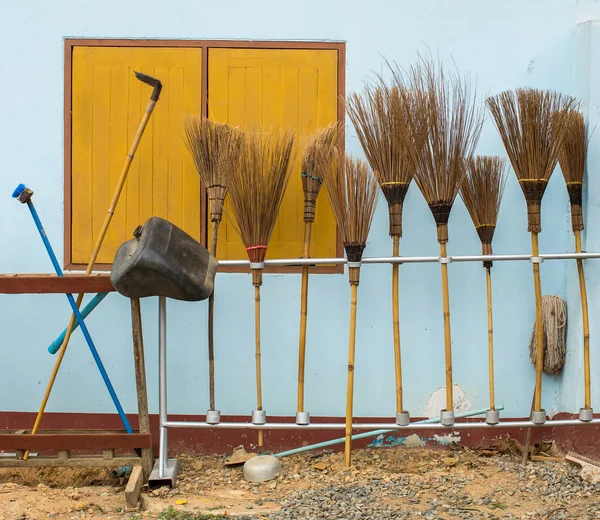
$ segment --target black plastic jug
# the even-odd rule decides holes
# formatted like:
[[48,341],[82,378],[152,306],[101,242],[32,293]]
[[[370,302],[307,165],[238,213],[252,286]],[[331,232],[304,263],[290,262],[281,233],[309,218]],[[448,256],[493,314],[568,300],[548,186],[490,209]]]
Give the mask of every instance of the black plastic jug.
[[112,267],[111,280],[114,287],[120,294],[132,298],[141,298],[151,296],[161,296],[186,301],[200,301],[206,299],[212,294],[217,267],[217,260],[198,242],[182,230],[166,220],[158,217],[152,217],[143,226],[139,226],[134,232],[134,238],[122,244],[117,251]]

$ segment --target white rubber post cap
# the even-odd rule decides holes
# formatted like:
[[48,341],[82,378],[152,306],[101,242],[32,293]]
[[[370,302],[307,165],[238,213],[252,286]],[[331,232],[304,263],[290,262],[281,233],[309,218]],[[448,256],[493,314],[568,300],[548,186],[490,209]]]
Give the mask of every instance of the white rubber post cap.
[[271,455],[265,455],[261,456],[257,456],[247,461],[244,465],[243,470],[245,479],[250,482],[265,482],[273,479],[281,472],[281,465],[279,460],[275,457]]

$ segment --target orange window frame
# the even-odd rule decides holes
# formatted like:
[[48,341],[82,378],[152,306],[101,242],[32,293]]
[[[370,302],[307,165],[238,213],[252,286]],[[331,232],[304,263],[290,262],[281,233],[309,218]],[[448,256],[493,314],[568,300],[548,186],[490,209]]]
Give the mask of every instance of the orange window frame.
[[[73,48],[79,46],[144,47],[187,47],[200,48],[202,52],[201,105],[202,115],[206,116],[208,109],[208,49],[213,48],[246,48],[265,49],[336,50],[338,55],[337,68],[337,120],[343,124],[345,120],[345,109],[343,100],[345,96],[346,42],[259,41],[229,40],[173,40],[151,39],[104,39],[66,38],[64,45],[64,215],[64,270],[83,270],[87,265],[72,263],[72,163],[72,58]],[[207,198],[204,188],[201,184],[200,231],[202,245],[207,246],[208,227],[207,208]],[[265,273],[301,273],[301,266],[266,266]],[[323,266],[315,266],[310,270],[314,273],[343,273],[343,264]],[[343,245],[339,229],[336,229],[336,257],[343,257]],[[249,268],[236,266],[220,266],[219,272],[248,272]],[[110,264],[95,264],[95,270],[110,270]],[[345,146],[341,141],[340,146]]]

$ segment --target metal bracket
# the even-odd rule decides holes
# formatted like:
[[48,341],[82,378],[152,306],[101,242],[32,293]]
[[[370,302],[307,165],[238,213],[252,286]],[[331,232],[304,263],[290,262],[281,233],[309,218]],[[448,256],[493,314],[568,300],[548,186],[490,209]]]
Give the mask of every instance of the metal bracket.
[[165,468],[164,477],[160,478],[159,473],[159,461],[156,460],[152,471],[148,480],[148,488],[151,490],[167,485],[174,489],[178,470],[178,459],[174,458],[175,459],[168,459]]
[[448,264],[452,263],[452,258],[450,257],[439,257],[438,261],[439,261],[440,264]]
[[537,256],[533,256],[530,258],[530,262],[533,264],[539,264],[543,263],[544,259],[543,257]]

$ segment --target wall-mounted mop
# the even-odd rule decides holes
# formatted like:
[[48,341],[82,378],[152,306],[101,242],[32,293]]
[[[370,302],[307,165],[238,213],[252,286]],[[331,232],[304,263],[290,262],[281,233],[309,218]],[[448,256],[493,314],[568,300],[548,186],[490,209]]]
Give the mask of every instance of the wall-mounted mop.
[[[312,229],[315,218],[316,203],[323,181],[322,173],[319,169],[316,160],[319,150],[333,149],[337,145],[339,123],[335,122],[313,134],[309,139],[303,152],[301,177],[304,199],[304,210],[303,214],[305,224],[304,235],[303,258],[310,258],[310,250]],[[304,410],[305,383],[306,335],[307,330],[309,265],[305,263],[302,267],[301,288],[301,310],[298,367],[298,389],[296,423],[302,425],[310,424],[310,413]]]
[[[388,204],[389,222],[389,233],[393,242],[392,256],[399,257],[399,247],[402,234],[402,219],[403,203],[413,177],[412,165],[406,154],[402,138],[407,132],[406,110],[402,109],[407,97],[400,95],[400,89],[396,86],[390,87],[382,81],[379,85],[366,87],[362,95],[355,93],[350,96],[347,102],[348,114],[353,123],[365,154]],[[399,310],[399,263],[392,263],[391,291],[392,295],[392,313],[396,406],[396,424],[405,426],[410,423],[410,415],[404,408],[402,374]]]
[[[160,80],[135,71],[136,79],[153,87],[152,93],[144,115],[135,136],[131,147],[128,153],[115,189],[105,220],[99,233],[85,272],[86,277],[91,274],[114,213],[128,174],[129,170],[142,136],[162,90],[162,84]],[[75,313],[73,313],[66,330],[65,338],[58,354],[52,374],[48,383],[44,399],[41,404],[31,433],[35,434],[38,429],[51,391],[65,354],[76,319]],[[76,308],[80,307],[84,297],[83,292],[77,297]]]
[[[582,114],[578,112],[573,112],[568,115],[566,123],[566,133],[559,154],[559,162],[566,184],[570,200],[572,229],[575,237],[575,248],[577,253],[582,252],[581,237],[581,232],[584,228],[584,220],[582,203],[583,185],[588,140],[587,135],[587,129]],[[593,420],[593,409],[591,405],[591,381],[589,335],[590,334],[586,284],[582,259],[576,259],[580,288],[582,314],[583,336],[584,370],[584,405],[579,411],[579,420],[587,422]]]
[[[500,205],[506,181],[505,168],[505,160],[496,156],[477,156],[468,160],[467,173],[461,186],[460,195],[470,215],[481,242],[483,255],[492,255],[492,241],[496,227]],[[488,321],[488,362],[490,407],[485,416],[487,424],[499,424],[499,412],[495,406],[494,379],[493,332],[492,296],[491,274],[492,260],[482,262],[486,272],[487,309]]]
[[506,91],[487,99],[487,105],[492,115],[527,203],[528,230],[531,234],[533,271],[536,311],[536,378],[533,409],[531,419],[534,424],[543,424],[546,420],[546,413],[542,406],[542,376],[544,360],[542,296],[538,236],[541,231],[541,200],[558,161],[559,150],[566,131],[566,115],[578,105],[574,98],[551,91],[531,89],[518,89],[514,91]]
[[[132,429],[117,396],[93,342],[83,318],[73,297],[71,294],[65,294],[75,316],[102,377],[120,417],[123,424],[128,433],[133,433]],[[44,229],[31,199],[34,192],[21,184],[14,191],[12,196],[17,199],[22,203],[27,205],[47,251],[57,275],[62,277],[63,273]],[[43,400],[47,401],[49,394],[48,390]],[[23,460],[27,460],[29,452],[27,451]]]

